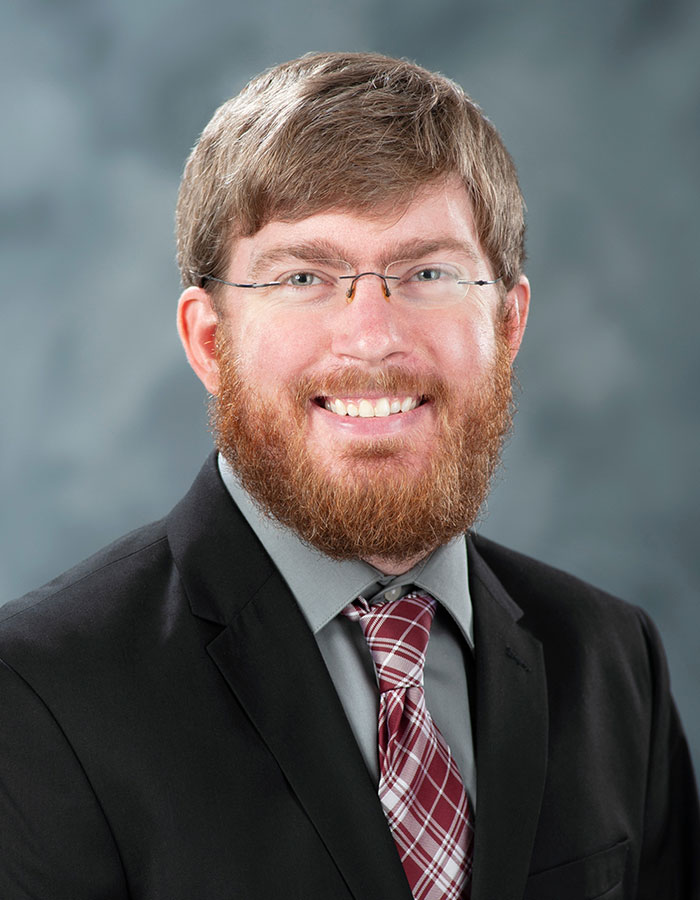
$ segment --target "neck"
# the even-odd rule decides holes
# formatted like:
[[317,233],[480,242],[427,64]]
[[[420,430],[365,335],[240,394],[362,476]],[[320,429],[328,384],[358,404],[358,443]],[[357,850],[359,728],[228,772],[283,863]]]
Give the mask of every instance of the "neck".
[[406,560],[400,560],[388,559],[380,557],[368,557],[363,560],[377,569],[384,575],[398,576],[407,572],[429,554],[425,553]]

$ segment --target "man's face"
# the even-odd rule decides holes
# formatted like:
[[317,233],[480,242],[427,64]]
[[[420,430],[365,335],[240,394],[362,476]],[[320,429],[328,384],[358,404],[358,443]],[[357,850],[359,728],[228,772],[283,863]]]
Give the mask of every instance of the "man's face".
[[[216,396],[214,418],[219,447],[237,469],[247,490],[272,514],[331,556],[359,556],[372,560],[412,561],[471,525],[484,497],[509,420],[510,366],[521,337],[528,296],[526,280],[504,299],[496,286],[472,287],[462,302],[443,308],[411,308],[383,295],[381,280],[371,275],[357,281],[353,301],[287,306],[271,292],[223,287],[221,319],[216,331],[216,372],[205,383]],[[477,243],[468,195],[457,181],[424,188],[408,207],[396,213],[370,218],[343,211],[326,211],[295,222],[272,221],[254,235],[236,241],[226,279],[237,282],[275,280],[288,271],[314,271],[309,255],[346,261],[350,272],[383,272],[387,262],[414,257],[418,262],[468,262],[479,278],[494,278]]]

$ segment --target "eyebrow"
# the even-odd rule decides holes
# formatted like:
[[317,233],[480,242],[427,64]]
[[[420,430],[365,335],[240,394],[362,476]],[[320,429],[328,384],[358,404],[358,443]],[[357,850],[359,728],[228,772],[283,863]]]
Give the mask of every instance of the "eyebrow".
[[285,261],[298,260],[313,262],[332,260],[340,261],[351,267],[350,263],[344,259],[344,253],[337,245],[325,240],[315,240],[293,244],[282,244],[273,246],[253,256],[250,269],[250,275],[256,279],[261,272],[267,271],[270,265]]
[[[289,244],[275,245],[253,256],[250,269],[251,277],[256,278],[263,272],[268,272],[270,266],[284,261],[299,260],[310,262],[315,262],[332,260],[341,262],[349,268],[357,268],[359,260],[348,257],[346,251],[333,242],[323,239]],[[391,245],[377,259],[378,266],[383,270],[391,263],[403,260],[419,259],[440,252],[454,252],[466,256],[474,263],[482,263],[484,259],[472,242],[459,240],[449,237],[429,239],[416,238]]]
[[449,237],[429,239],[418,238],[398,243],[390,247],[377,261],[383,268],[396,261],[419,259],[439,252],[452,252],[467,256],[473,263],[481,263],[483,259],[472,242],[459,240]]

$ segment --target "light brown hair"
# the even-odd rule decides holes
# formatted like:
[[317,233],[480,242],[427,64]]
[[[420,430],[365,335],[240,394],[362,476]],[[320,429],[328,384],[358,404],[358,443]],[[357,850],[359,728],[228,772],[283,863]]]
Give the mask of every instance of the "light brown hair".
[[178,260],[184,285],[198,284],[202,274],[224,277],[235,237],[252,235],[272,220],[297,220],[326,209],[337,208],[368,214],[406,205],[420,187],[456,174],[462,180],[472,203],[478,237],[496,276],[502,276],[506,291],[516,282],[524,262],[524,206],[513,162],[494,126],[456,83],[407,61],[370,53],[313,53],[272,68],[255,79],[216,111],[186,163],[178,200],[176,221]]

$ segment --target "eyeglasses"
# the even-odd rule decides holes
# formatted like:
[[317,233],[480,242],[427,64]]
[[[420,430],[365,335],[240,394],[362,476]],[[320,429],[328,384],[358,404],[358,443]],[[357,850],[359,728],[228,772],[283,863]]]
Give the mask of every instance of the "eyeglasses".
[[351,266],[340,260],[319,260],[307,267],[299,267],[277,276],[272,280],[249,283],[230,282],[211,275],[192,274],[202,284],[211,281],[239,288],[258,290],[286,306],[306,307],[313,308],[331,304],[342,297],[347,304],[354,299],[358,280],[369,275],[381,280],[384,299],[413,308],[442,308],[463,301],[472,286],[491,285],[501,281],[501,277],[491,280],[474,278],[472,273],[462,265],[442,262],[418,262],[411,260],[403,260],[389,264],[383,273],[370,271],[346,275]]

